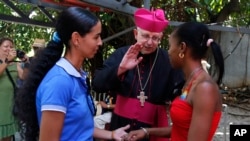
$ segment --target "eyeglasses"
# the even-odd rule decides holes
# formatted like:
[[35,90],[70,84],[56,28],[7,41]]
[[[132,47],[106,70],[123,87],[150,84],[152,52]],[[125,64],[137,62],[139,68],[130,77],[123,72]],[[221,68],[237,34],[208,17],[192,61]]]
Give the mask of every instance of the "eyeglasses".
[[148,41],[151,39],[153,43],[159,43],[160,39],[160,37],[156,36],[152,36],[152,38],[149,34],[143,33],[139,30],[137,31],[139,32],[141,37],[142,37],[143,40]]

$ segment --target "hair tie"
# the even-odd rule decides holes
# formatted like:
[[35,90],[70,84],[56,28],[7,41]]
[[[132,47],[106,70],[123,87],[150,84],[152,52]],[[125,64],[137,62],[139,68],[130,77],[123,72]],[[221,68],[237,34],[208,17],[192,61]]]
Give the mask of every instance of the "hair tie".
[[54,41],[56,43],[60,43],[61,41],[61,40],[57,32],[54,32],[52,37],[52,41]]
[[207,47],[210,47],[211,44],[214,40],[210,38],[210,39],[207,40]]

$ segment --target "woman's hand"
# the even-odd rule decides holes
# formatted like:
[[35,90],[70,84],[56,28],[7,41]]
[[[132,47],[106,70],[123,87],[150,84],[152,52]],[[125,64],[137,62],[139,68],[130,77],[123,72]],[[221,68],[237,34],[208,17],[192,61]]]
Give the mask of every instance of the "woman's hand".
[[29,63],[29,57],[25,54],[23,58],[18,58],[23,62],[27,62],[28,61]]
[[14,60],[14,59],[16,56],[16,50],[14,49],[10,49],[10,50],[7,57],[7,61],[10,62],[13,60]]
[[99,101],[98,104],[100,104],[102,108],[107,108],[107,104],[103,101]]
[[122,138],[125,138],[127,134],[128,133],[124,130],[126,130],[130,128],[130,125],[128,125],[117,129],[113,131],[112,132],[112,139],[117,140],[115,141],[120,141],[124,139]]
[[136,130],[129,132],[129,133],[124,140],[127,141],[134,141],[142,139],[146,137],[146,133],[141,129],[140,130]]

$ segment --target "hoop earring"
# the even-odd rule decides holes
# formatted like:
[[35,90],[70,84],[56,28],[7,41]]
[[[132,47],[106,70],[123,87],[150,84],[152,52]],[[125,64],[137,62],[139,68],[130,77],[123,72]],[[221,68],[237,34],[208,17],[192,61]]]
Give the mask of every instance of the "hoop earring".
[[178,57],[179,56],[182,60],[183,59],[185,55],[183,53],[179,53]]

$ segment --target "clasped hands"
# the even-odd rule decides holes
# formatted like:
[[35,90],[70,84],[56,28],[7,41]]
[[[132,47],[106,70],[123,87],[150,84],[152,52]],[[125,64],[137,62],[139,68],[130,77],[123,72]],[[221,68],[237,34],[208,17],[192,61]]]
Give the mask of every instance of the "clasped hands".
[[[146,137],[146,134],[142,129],[131,131],[128,133],[124,133],[124,128],[125,130],[129,128],[129,125],[126,126],[121,128],[120,128],[114,131],[115,133],[114,139],[117,141],[136,141],[142,139]],[[119,136],[120,134],[120,138]]]

